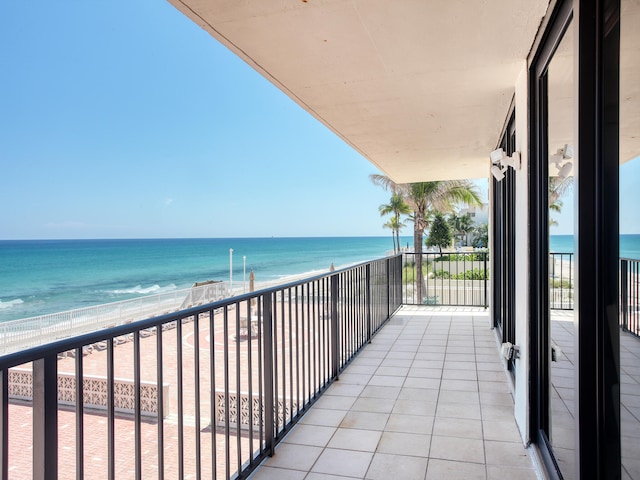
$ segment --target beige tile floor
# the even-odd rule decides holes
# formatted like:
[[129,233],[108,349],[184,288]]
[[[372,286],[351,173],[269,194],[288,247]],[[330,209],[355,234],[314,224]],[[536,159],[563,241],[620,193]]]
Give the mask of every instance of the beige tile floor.
[[513,416],[513,402],[486,311],[476,309],[438,310],[407,306],[402,308],[359,355],[278,446],[274,456],[266,460],[252,476],[251,480],[430,479],[536,479],[532,461],[522,444]]

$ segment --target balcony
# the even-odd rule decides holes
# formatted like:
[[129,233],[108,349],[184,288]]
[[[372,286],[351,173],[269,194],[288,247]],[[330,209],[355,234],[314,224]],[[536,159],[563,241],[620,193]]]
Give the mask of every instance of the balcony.
[[352,362],[277,447],[275,455],[264,463],[251,478],[255,480],[340,478],[381,479],[397,478],[410,479],[494,478],[537,479],[528,451],[523,446],[513,416],[513,401],[487,312],[482,308],[403,306]]
[[[0,478],[249,478],[382,478],[398,475],[402,478],[536,478],[534,467],[515,423],[511,390],[485,304],[487,287],[450,282],[450,294],[444,295],[442,279],[437,279],[437,297],[469,299],[481,298],[480,306],[460,305],[406,305],[408,285],[403,282],[403,257],[395,256],[297,282],[61,340],[0,357]],[[564,356],[553,365],[554,418],[567,420],[567,429],[556,428],[553,439],[569,463],[572,456],[571,434],[573,362],[568,312],[555,311],[551,339],[563,348]],[[623,351],[623,439],[633,444],[638,437],[638,405],[637,376],[638,339],[622,333]],[[637,333],[637,288],[624,305],[625,329]],[[632,473],[638,465],[634,458],[623,453],[623,465]]]

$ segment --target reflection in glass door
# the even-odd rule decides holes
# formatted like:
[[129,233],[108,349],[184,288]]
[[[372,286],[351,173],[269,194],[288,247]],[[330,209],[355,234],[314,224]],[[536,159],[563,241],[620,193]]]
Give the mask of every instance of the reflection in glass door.
[[[549,347],[547,361],[550,370],[549,409],[549,422],[546,433],[563,478],[575,478],[575,381],[576,369],[574,323],[573,311],[555,310],[558,295],[572,295],[574,284],[573,265],[563,265],[573,261],[573,257],[550,255],[548,280],[549,286],[549,304],[547,314]],[[574,117],[574,53],[573,28],[571,23],[567,28],[549,64],[546,75],[547,95],[547,126],[548,190],[549,224],[553,225],[555,218],[562,214],[563,227],[568,234],[573,234],[572,217],[564,210],[573,206],[573,170],[578,159],[574,156],[573,139]]]
[[[619,321],[619,175],[620,147],[624,147],[625,117],[620,106],[629,100],[637,106],[639,102],[637,74],[632,91],[620,94],[620,79],[625,77],[625,46],[620,45],[620,1],[604,0],[598,2],[558,0],[531,63],[529,212],[530,266],[530,361],[532,376],[530,420],[532,440],[536,443],[546,467],[553,478],[592,478],[597,479],[638,478],[637,447],[624,445],[625,431],[637,442],[639,430],[620,429],[625,407],[622,383],[634,377],[624,378]],[[575,176],[576,187],[570,197],[575,202],[574,245],[575,278],[552,278],[553,269],[549,259],[549,207],[558,197],[556,187],[571,177],[571,170]],[[572,322],[564,320],[550,309],[550,286],[565,281],[573,285],[574,310]],[[638,107],[629,119],[640,118]],[[637,64],[639,58],[635,49],[632,63]],[[636,2],[623,8],[634,10]]]
[[[640,264],[640,253],[636,246],[640,241],[640,237],[627,234],[640,233],[640,216],[637,212],[640,201],[640,92],[640,10],[640,3],[633,0],[623,0],[621,4],[620,33],[620,200],[620,231],[625,235],[620,238],[620,256],[628,258],[626,270],[620,270],[627,274],[621,277],[621,283],[627,287],[622,289],[621,302],[625,306],[628,319],[640,319],[640,286],[638,275]],[[620,334],[620,400],[621,448],[622,478],[640,479],[640,322],[630,320]]]

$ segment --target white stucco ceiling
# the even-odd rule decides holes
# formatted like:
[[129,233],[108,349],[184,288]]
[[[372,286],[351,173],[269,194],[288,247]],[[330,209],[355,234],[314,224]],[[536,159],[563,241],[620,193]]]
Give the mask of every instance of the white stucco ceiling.
[[380,169],[398,182],[488,177],[488,154],[496,146],[513,95],[516,78],[522,69],[549,0],[171,0],[174,5],[233,51]]

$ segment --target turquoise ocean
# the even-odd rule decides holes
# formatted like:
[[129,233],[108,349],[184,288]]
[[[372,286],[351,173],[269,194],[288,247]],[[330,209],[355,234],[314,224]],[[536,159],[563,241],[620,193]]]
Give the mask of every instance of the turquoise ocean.
[[[620,245],[619,243],[620,252],[619,257],[624,258],[640,260],[640,235],[636,234],[628,234],[624,235],[620,235]],[[574,239],[572,235],[552,235],[550,238],[550,252],[561,253],[574,253]]]
[[[385,237],[175,239],[87,240],[48,240],[0,241],[0,322],[57,312],[188,288],[195,282],[210,280],[229,280],[230,266],[230,249],[233,249],[233,285],[248,279],[250,271],[254,271],[256,282],[273,282],[293,275],[312,274],[328,270],[333,262],[336,268],[385,256],[393,247],[391,236]],[[413,242],[411,237],[401,237],[402,246]]]
[[[327,271],[332,263],[338,267],[382,257],[392,249],[391,237],[381,237],[172,239],[100,240],[40,240],[0,241],[0,322],[62,311],[188,288],[195,282],[209,280],[229,280],[229,250],[233,249],[233,274],[234,284],[248,277],[250,270],[254,271],[257,282],[274,282],[292,275],[310,274]],[[640,259],[640,235],[621,235],[620,257]],[[551,236],[549,249],[554,252],[573,252],[573,236]],[[412,237],[401,237],[401,244],[410,246],[413,242]]]

